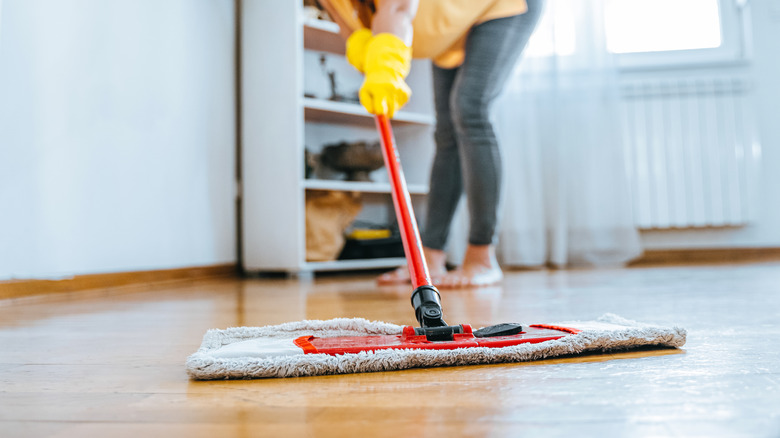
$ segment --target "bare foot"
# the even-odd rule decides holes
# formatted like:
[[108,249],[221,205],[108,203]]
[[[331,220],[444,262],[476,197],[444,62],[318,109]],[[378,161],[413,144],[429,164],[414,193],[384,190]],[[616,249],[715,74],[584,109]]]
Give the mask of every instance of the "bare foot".
[[[423,248],[425,258],[428,266],[429,272],[432,277],[438,277],[446,274],[446,254],[444,251],[427,248]],[[395,270],[381,275],[377,279],[377,283],[381,285],[385,285],[403,283],[407,283],[411,281],[408,266],[401,266]]]
[[463,262],[459,268],[451,272],[446,273],[442,276],[434,277],[434,284],[440,288],[455,288],[488,286],[497,284],[501,282],[503,278],[503,274],[497,261],[495,255],[495,249],[493,245],[468,245]]

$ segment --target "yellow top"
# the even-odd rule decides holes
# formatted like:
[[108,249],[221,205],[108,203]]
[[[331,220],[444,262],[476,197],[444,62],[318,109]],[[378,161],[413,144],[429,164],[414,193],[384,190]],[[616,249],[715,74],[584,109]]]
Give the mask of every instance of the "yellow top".
[[420,0],[417,13],[413,21],[414,37],[412,46],[413,50],[413,56],[417,58],[431,58],[436,65],[443,68],[454,68],[462,64],[465,58],[465,45],[468,32],[473,26],[490,20],[522,14],[528,10],[525,0]]
[[[527,11],[526,0],[419,0],[419,6],[413,22],[414,35],[412,46],[414,58],[430,58],[437,65],[443,68],[454,68],[462,64],[465,57],[465,42],[469,31],[473,26],[490,20],[522,14]],[[381,0],[329,0],[342,11],[352,10],[368,28],[375,9],[374,4]]]

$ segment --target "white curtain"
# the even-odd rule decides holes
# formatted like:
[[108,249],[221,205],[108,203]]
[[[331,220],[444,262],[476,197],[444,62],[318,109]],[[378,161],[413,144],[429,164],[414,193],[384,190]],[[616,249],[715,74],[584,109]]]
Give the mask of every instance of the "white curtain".
[[634,225],[618,110],[618,84],[613,60],[606,50],[603,21],[603,0],[549,0],[533,39],[494,110],[494,117],[503,155],[504,175],[498,253],[503,266],[619,266],[642,253],[638,233]]

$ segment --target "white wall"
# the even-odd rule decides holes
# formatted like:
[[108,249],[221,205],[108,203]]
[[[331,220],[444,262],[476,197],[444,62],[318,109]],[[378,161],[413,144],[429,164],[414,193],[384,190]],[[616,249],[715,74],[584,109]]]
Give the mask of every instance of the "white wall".
[[711,248],[780,247],[780,44],[780,2],[776,0],[750,0],[752,25],[750,31],[754,53],[749,65],[737,69],[747,74],[755,86],[756,111],[758,131],[762,146],[762,186],[759,194],[758,219],[749,226],[730,229],[720,229],[643,232],[642,238],[646,249]]
[[235,146],[234,75],[234,0],[2,0],[0,20],[0,278],[34,278],[222,264],[236,261],[234,189]]

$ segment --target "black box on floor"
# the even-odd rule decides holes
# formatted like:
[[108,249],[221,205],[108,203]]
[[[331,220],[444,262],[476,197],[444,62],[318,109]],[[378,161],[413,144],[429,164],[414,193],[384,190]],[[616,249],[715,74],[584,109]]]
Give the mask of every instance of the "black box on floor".
[[342,260],[355,259],[385,258],[404,257],[403,243],[399,235],[387,238],[369,239],[347,239],[343,248],[338,258]]

